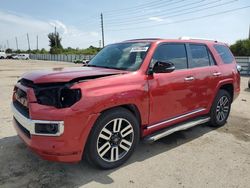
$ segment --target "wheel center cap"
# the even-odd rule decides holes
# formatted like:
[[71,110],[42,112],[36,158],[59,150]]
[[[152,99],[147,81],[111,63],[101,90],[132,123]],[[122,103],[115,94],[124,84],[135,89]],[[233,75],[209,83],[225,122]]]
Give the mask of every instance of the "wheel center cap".
[[120,134],[113,134],[111,138],[111,142],[115,144],[118,144],[119,143],[121,139],[119,135]]

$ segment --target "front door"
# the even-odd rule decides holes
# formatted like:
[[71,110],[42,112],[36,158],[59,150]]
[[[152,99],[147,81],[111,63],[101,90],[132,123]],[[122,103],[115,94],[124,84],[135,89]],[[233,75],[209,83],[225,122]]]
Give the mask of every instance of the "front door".
[[[155,62],[160,61],[168,61],[172,62],[176,66],[176,70],[170,73],[155,73],[148,78],[149,87],[150,103],[150,114],[149,121],[150,125],[159,124],[157,123],[161,122],[178,119],[178,117],[187,117],[189,113],[191,114],[195,110],[196,92],[195,84],[195,79],[192,71],[188,69],[188,61],[187,54],[186,45],[181,43],[169,43],[165,44],[161,44],[156,50],[151,61],[151,66],[153,66]],[[164,127],[164,123],[161,127],[161,123],[159,128]]]

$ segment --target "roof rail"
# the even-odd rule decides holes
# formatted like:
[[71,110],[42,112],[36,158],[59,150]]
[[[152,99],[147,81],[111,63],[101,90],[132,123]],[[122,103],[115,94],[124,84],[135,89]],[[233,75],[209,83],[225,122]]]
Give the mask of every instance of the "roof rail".
[[163,40],[160,38],[140,38],[136,39],[132,39],[126,40],[124,41],[128,41],[141,40]]
[[179,37],[180,40],[203,40],[210,41],[219,42],[215,39],[201,38],[191,37],[187,37],[183,36],[185,37]]

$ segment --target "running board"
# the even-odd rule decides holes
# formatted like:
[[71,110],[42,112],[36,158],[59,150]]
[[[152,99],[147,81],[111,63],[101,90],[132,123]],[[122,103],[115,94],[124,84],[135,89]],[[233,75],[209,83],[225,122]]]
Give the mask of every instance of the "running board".
[[205,123],[210,121],[210,117],[200,117],[193,120],[186,122],[185,122],[168,127],[152,134],[144,138],[144,142],[149,143],[151,143],[164,137],[176,132],[188,129],[197,125]]

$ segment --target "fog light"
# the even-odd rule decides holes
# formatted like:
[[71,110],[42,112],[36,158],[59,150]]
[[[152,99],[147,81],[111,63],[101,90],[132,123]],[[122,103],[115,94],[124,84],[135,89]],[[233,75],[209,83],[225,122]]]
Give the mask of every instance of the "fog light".
[[59,125],[57,124],[46,124],[36,123],[35,126],[35,133],[40,134],[54,134],[58,133],[58,129]]

